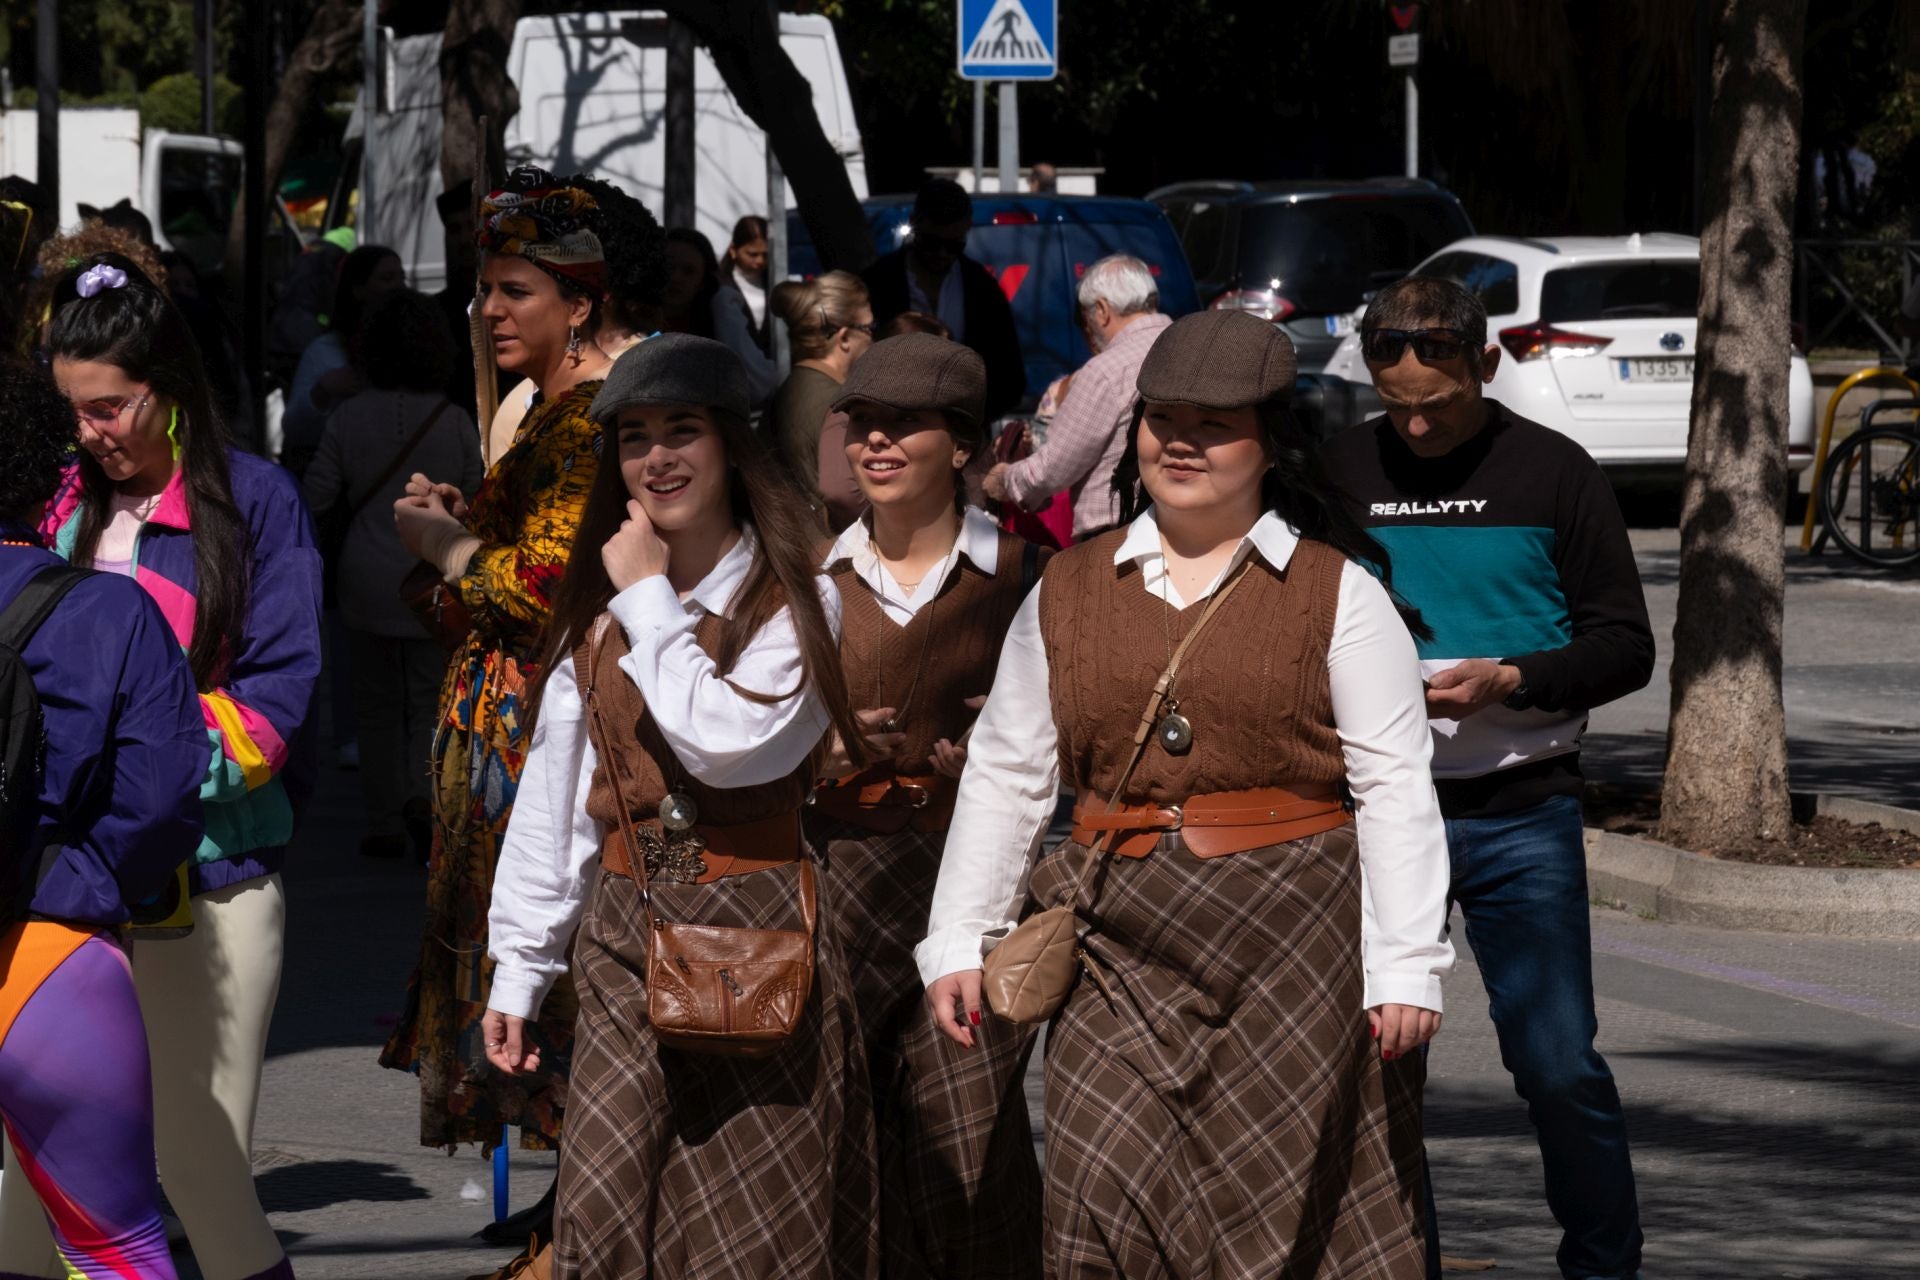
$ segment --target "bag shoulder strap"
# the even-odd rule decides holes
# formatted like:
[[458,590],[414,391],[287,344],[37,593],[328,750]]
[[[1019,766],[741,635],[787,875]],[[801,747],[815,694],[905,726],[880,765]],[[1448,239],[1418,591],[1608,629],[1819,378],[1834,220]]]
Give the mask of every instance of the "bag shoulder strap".
[[0,645],[20,652],[48,618],[60,601],[80,582],[91,576],[91,571],[63,564],[45,566],[35,574],[0,616]]
[[[1134,771],[1143,756],[1145,744],[1151,735],[1181,663],[1196,639],[1246,575],[1250,555],[1226,583],[1216,590],[1199,617],[1183,638],[1154,686],[1134,731],[1132,752],[1108,799],[1106,812],[1111,813],[1116,810]],[[1102,831],[1089,851],[1066,905],[1075,907],[1101,857],[1109,850],[1116,831],[1110,827]]]
[[1022,599],[1029,594],[1039,578],[1039,557],[1041,548],[1037,543],[1029,541],[1024,543],[1022,551],[1021,578],[1021,595]]
[[392,458],[379,476],[362,496],[348,507],[344,523],[350,524],[367,505],[393,477],[452,403],[449,399],[442,397],[438,404]]

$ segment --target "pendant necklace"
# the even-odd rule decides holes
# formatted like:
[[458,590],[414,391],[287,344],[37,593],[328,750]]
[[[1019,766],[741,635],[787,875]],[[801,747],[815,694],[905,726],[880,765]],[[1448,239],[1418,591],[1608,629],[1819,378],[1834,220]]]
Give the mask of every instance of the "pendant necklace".
[[[1181,713],[1173,685],[1169,684],[1163,703],[1163,711],[1156,724],[1155,738],[1164,751],[1173,756],[1185,756],[1191,749],[1194,737],[1191,721]],[[1163,629],[1166,640],[1167,663],[1171,667],[1173,651],[1170,615],[1174,611],[1171,601],[1163,600]],[[1163,570],[1169,590],[1173,589],[1172,568],[1170,554],[1162,536],[1161,545]],[[1218,580],[1196,606],[1204,609],[1220,586]]]

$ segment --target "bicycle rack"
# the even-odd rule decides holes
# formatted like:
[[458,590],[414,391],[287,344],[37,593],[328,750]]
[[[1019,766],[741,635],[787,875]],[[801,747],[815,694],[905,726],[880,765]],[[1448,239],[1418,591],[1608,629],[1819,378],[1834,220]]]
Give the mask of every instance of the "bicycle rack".
[[1841,400],[1855,387],[1871,381],[1900,381],[1914,396],[1920,396],[1920,384],[1908,377],[1901,367],[1879,366],[1857,371],[1842,380],[1830,397],[1824,414],[1808,485],[1809,500],[1807,504],[1800,543],[1800,551],[1817,553],[1823,550],[1827,537],[1825,527],[1820,527],[1816,538],[1816,527],[1819,521],[1820,486],[1830,449],[1835,420]]
[[[1920,387],[1916,387],[1914,399],[1881,398],[1862,408],[1857,432],[1865,432],[1875,427],[1875,417],[1884,414],[1909,414],[1916,430],[1920,430]],[[1815,490],[1808,510],[1820,509],[1824,515],[1825,499],[1823,490]],[[1899,547],[1904,545],[1904,529],[1895,528],[1892,545]],[[1816,548],[1823,546],[1830,531],[1823,525],[1819,538],[1815,544]]]

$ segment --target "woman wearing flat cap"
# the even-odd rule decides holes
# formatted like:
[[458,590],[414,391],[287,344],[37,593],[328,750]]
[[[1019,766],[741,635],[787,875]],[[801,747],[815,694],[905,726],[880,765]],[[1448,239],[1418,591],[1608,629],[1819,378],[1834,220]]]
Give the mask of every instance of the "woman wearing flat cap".
[[[543,1071],[542,1046],[528,1035],[543,998],[570,965],[580,999],[566,1136],[561,1153],[552,1275],[575,1277],[858,1277],[872,1274],[874,1239],[872,1132],[863,1062],[829,878],[815,873],[799,819],[827,733],[858,734],[837,654],[838,594],[815,560],[816,517],[748,425],[747,379],[738,357],[714,340],[668,333],[623,354],[591,406],[608,451],[586,504],[532,689],[530,752],[495,881],[489,930],[495,967],[484,1028],[490,1061],[511,1077]],[[762,982],[741,930],[776,930],[805,940],[812,978],[796,985]],[[686,1043],[687,1020],[694,1009],[723,1009],[726,1030],[758,1033],[790,1019],[791,1035],[763,1043],[764,1056],[727,1056],[728,1045]]]
[[833,874],[872,1083],[880,1166],[883,1275],[903,1277],[1038,1277],[1041,1273],[1040,1183],[1021,1080],[1035,1034],[1005,1022],[969,1026],[966,1048],[939,1034],[926,1017],[912,951],[923,932],[972,722],[990,687],[1007,627],[1041,572],[1044,554],[966,503],[962,471],[983,442],[986,367],[974,351],[930,334],[908,334],[881,341],[855,362],[831,409],[846,413],[845,458],[869,509],[837,538],[826,558],[843,602],[842,665],[874,764],[859,770],[839,752],[806,813],[807,832]]
[[[1074,906],[1081,968],[1050,1029],[1045,1065],[1050,1275],[1418,1277],[1424,1273],[1419,1048],[1437,1029],[1451,950],[1443,935],[1449,862],[1428,767],[1430,744],[1412,638],[1389,593],[1388,555],[1342,511],[1289,407],[1296,362],[1289,340],[1274,326],[1237,312],[1186,316],[1159,337],[1140,370],[1134,446],[1115,476],[1127,525],[1058,555],[1013,622],[990,697],[974,730],[919,963],[938,1026],[963,1046],[982,1007],[982,957],[1030,907]],[[1073,838],[1028,866],[1061,784],[1077,794]]]
[[382,1065],[419,1074],[421,1090],[421,1143],[436,1148],[477,1141],[486,1149],[501,1141],[503,1125],[519,1125],[522,1147],[550,1149],[558,1143],[572,1020],[571,986],[557,991],[536,1031],[548,1067],[542,1075],[511,1080],[489,1069],[479,1031],[488,991],[486,916],[502,837],[513,808],[527,745],[524,702],[535,656],[600,457],[599,430],[588,412],[610,362],[592,343],[609,285],[601,211],[592,193],[525,166],[483,202],[477,236],[484,260],[477,306],[492,332],[501,368],[526,375],[541,397],[469,506],[457,488],[416,473],[394,511],[398,533],[408,548],[434,566],[471,618],[471,630],[448,663],[431,761],[431,848],[424,933],[403,1016],[382,1053]]

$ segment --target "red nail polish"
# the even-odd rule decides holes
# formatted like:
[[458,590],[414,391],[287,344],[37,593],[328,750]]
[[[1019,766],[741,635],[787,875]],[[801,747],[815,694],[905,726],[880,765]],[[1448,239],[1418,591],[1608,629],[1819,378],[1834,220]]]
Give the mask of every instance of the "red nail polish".
[[1372,1038],[1378,1040],[1381,1032],[1377,1026],[1372,1026],[1371,1031]]
[[979,1012],[977,1010],[969,1012],[969,1016],[971,1023],[976,1026],[980,1025],[981,1019]]
[[1390,1061],[1394,1060],[1396,1056],[1394,1052],[1383,1050],[1382,1056],[1384,1061]]

